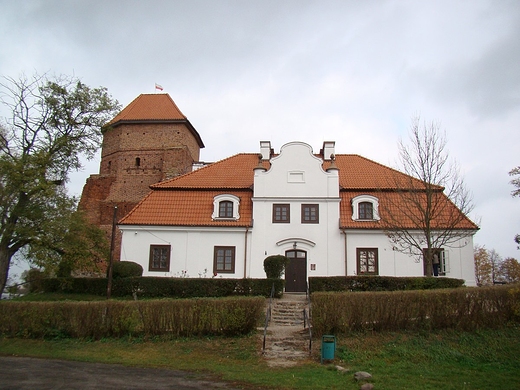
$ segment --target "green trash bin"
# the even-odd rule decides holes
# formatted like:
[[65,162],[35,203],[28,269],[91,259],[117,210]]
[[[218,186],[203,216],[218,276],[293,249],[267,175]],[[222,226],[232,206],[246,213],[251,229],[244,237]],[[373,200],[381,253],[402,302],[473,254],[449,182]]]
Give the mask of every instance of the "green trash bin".
[[324,359],[325,360],[334,360],[336,345],[336,340],[335,336],[331,335],[323,335],[322,337],[321,354],[321,363],[323,364]]

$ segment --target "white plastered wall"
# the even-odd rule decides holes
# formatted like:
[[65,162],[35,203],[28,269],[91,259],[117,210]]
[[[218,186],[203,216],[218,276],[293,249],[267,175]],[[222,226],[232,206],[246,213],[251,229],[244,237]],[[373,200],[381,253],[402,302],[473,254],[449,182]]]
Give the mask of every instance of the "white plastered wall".
[[[246,228],[192,228],[172,227],[138,226],[123,225],[119,227],[123,233],[121,255],[121,260],[133,261],[138,263],[144,268],[143,276],[153,276],[176,277],[186,276],[193,277],[213,277],[214,246],[235,246],[235,272],[218,274],[217,277],[236,278],[244,278],[244,259],[246,243]],[[170,266],[170,272],[149,271],[149,257],[150,245],[171,245]],[[248,247],[250,244],[250,233],[247,233]]]

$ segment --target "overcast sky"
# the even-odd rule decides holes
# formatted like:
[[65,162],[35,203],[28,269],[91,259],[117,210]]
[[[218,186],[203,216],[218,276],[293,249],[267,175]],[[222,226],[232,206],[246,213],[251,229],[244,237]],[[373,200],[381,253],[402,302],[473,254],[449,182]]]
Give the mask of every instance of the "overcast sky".
[[[520,231],[520,199],[511,197],[512,186],[508,172],[520,163],[520,0],[352,1],[266,1],[207,1],[35,0],[0,0],[0,75],[17,77],[23,72],[29,75],[46,72],[76,76],[91,87],[103,86],[125,106],[141,93],[155,93],[155,83],[162,85],[199,132],[206,146],[201,153],[201,161],[214,161],[242,152],[258,152],[260,140],[270,140],[276,152],[288,141],[302,141],[310,144],[317,153],[326,139],[336,141],[336,153],[358,154],[395,168],[398,158],[397,141],[408,136],[411,117],[418,114],[427,122],[435,121],[446,131],[450,155],[458,162],[476,204],[471,219],[482,220],[474,242],[497,250],[502,257],[520,257],[512,237]],[[99,158],[73,177],[69,184],[71,193],[79,195],[87,177],[99,171]]]

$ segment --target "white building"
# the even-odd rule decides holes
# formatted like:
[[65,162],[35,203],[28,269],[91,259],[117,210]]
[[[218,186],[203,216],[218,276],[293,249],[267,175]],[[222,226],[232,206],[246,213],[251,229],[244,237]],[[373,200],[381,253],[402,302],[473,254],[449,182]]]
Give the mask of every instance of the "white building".
[[[404,174],[357,155],[335,154],[335,142],[325,142],[320,153],[314,153],[310,146],[302,142],[292,142],[282,146],[278,155],[274,154],[269,142],[260,142],[260,153],[238,154],[179,177],[152,185],[152,190],[118,225],[122,233],[121,260],[137,262],[143,266],[145,276],[186,277],[264,278],[263,260],[269,255],[283,254],[291,259],[286,275],[286,291],[305,291],[307,278],[313,276],[364,275],[405,276],[424,276],[423,260],[395,251],[383,228],[385,217],[390,211],[387,200],[397,193],[389,178]],[[472,236],[478,227],[463,214],[455,228],[464,233],[455,245],[438,249],[441,259],[440,275],[464,279],[468,286],[475,285]],[[442,194],[453,215],[461,212]]]

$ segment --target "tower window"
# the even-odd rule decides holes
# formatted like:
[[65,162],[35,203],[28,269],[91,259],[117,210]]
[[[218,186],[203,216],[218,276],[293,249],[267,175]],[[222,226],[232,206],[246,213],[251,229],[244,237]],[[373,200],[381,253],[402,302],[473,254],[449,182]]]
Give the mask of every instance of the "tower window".
[[136,167],[140,167],[141,163],[141,160],[138,156],[135,160],[135,163]]

